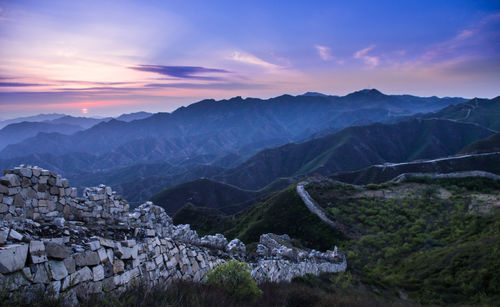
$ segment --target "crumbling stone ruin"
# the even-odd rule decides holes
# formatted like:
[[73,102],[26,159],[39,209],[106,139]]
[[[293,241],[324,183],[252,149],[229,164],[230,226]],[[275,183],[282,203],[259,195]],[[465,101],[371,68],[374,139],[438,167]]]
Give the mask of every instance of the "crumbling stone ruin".
[[312,273],[346,271],[345,255],[336,251],[322,252],[301,250],[292,246],[287,235],[265,234],[261,236],[256,253],[247,253],[245,246],[239,239],[229,241],[221,234],[200,237],[187,225],[174,225],[164,210],[148,201],[130,212],[128,203],[105,185],[85,189],[81,198],[77,196],[77,189],[69,186],[68,180],[41,168],[22,165],[11,170],[6,170],[0,180],[0,286],[13,294],[20,293],[28,297],[38,291],[57,296],[62,295],[71,306],[91,294],[106,291],[122,291],[133,281],[142,281],[152,285],[177,279],[203,281],[205,274],[217,264],[233,258],[246,262],[252,267],[252,276],[258,281],[288,281],[297,276]]

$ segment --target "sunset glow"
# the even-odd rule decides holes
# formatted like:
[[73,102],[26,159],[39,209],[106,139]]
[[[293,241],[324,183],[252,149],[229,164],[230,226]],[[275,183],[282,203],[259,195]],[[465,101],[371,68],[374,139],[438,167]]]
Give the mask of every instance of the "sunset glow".
[[[88,107],[103,115],[116,115],[123,112],[140,111],[171,111],[180,106],[206,98],[228,98],[234,96],[267,97],[313,91],[339,95],[364,88],[376,88],[390,94],[407,93],[425,96],[493,97],[497,95],[500,82],[500,3],[463,1],[450,3],[429,1],[406,3],[391,1],[380,3],[365,1],[347,5],[323,1],[312,4],[293,4],[283,1],[253,5],[221,1],[184,4],[176,1],[148,2],[110,1],[104,4],[100,1],[73,2],[63,1],[0,1],[0,108],[4,117],[51,111],[90,114]],[[395,30],[392,21],[399,23]]]

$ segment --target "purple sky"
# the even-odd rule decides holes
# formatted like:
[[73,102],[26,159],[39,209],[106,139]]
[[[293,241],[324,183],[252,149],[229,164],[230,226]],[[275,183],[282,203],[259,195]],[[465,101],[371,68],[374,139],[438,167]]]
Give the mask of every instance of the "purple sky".
[[142,110],[155,112],[166,111],[206,98],[228,98],[234,96],[266,98],[283,94],[299,94],[310,91],[341,95],[364,88],[376,88],[388,94],[411,94],[426,96],[494,97],[500,95],[500,1],[293,1],[92,1],[0,1],[0,118],[51,112],[93,116],[106,116]]

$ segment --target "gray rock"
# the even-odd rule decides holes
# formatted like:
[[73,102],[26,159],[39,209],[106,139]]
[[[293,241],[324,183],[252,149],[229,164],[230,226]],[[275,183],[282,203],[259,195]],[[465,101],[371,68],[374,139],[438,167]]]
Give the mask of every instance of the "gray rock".
[[75,259],[76,265],[81,267],[84,266],[91,266],[98,265],[100,262],[99,256],[97,252],[93,251],[88,251],[83,253],[79,253],[75,255]]
[[63,261],[54,261],[52,260],[48,262],[50,273],[52,277],[52,279],[56,280],[60,280],[68,276],[68,272],[65,265]]
[[227,247],[227,251],[234,254],[239,254],[243,255],[246,254],[246,247],[242,241],[236,238],[235,238],[228,243]]
[[62,260],[70,256],[70,251],[62,244],[54,243],[49,241],[46,245],[46,253],[49,258],[59,259]]
[[23,237],[24,236],[20,234],[20,233],[13,229],[11,229],[9,233],[9,234],[8,238],[12,240],[21,241],[22,241]]
[[8,187],[15,187],[20,186],[20,183],[19,178],[17,175],[13,174],[7,174],[1,177],[0,178],[0,183]]
[[99,281],[104,279],[105,275],[104,273],[104,269],[102,265],[99,265],[92,268],[93,276],[93,280],[95,281]]
[[26,262],[28,251],[28,244],[16,244],[15,245],[11,245],[3,247],[0,247],[0,273],[9,273],[17,271],[23,269]]

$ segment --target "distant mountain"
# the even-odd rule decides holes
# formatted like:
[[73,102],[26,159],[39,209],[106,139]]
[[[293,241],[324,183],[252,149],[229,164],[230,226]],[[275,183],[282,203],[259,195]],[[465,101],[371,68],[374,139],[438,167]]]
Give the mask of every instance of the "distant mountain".
[[405,163],[390,163],[379,165],[374,165],[358,171],[339,173],[331,176],[333,179],[352,184],[362,185],[372,183],[378,184],[385,182],[405,173],[447,173],[478,170],[485,171],[500,175],[500,152],[495,153],[490,153],[441,158],[432,160],[428,160]]
[[34,116],[22,117],[21,117],[10,119],[0,121],[0,129],[10,124],[24,122],[35,122],[48,121],[56,119],[67,115],[64,114],[52,113],[50,114],[39,114]]
[[22,122],[10,124],[1,129],[0,130],[0,150],[4,148],[8,145],[17,143],[34,136],[41,132],[49,133],[54,132],[62,134],[70,134],[85,129],[80,126],[64,123],[40,122]]
[[139,112],[124,114],[121,115],[115,118],[120,121],[130,122],[130,121],[143,119],[151,116],[152,114],[153,113],[143,112],[145,111],[141,111]]
[[481,140],[475,142],[470,144],[460,151],[460,153],[470,153],[468,154],[476,153],[499,152],[500,152],[500,133],[497,133],[485,139]]
[[449,106],[435,113],[427,114],[423,118],[439,118],[478,124],[496,131],[500,131],[500,96],[493,99],[481,99],[477,98],[458,104]]
[[237,213],[241,208],[237,205],[256,198],[261,195],[259,192],[240,189],[240,188],[208,179],[197,179],[197,180],[180,184],[166,189],[152,196],[151,201],[165,209],[167,213],[172,215],[176,212],[183,206],[188,203],[196,206],[217,209],[227,214]]
[[[182,107],[171,113],[158,113],[146,118],[129,122],[114,120],[99,123],[91,128],[69,136],[49,134],[42,134],[6,148],[1,153],[3,158],[11,158],[38,153],[51,153],[57,155],[62,155],[73,152],[104,154],[117,150],[121,145],[139,151],[131,154],[139,157],[142,146],[152,146],[159,149],[156,156],[162,160],[202,154],[215,154],[221,157],[246,146],[253,151],[302,139],[308,135],[329,128],[339,129],[364,120],[382,122],[392,117],[437,110],[447,105],[462,102],[460,98],[453,99],[425,98],[410,96],[397,96],[385,95],[375,90],[356,92],[343,97],[331,96],[295,96],[285,95],[266,100],[236,97],[229,100],[204,100],[186,107]],[[380,108],[380,112],[373,111]]]
[[328,96],[328,95],[316,92],[307,92],[299,96],[319,96],[324,97]]
[[279,177],[294,177],[317,173],[328,175],[342,171],[352,171],[375,164],[390,162],[405,162],[420,159],[436,158],[455,154],[467,145],[475,141],[489,136],[493,134],[490,130],[475,125],[444,120],[425,120],[413,119],[391,125],[375,124],[367,126],[351,127],[330,135],[299,144],[289,144],[279,147],[261,151],[240,165],[215,177],[219,181],[230,183],[239,187],[249,189],[257,189],[266,185]]
[[85,129],[87,129],[99,123],[108,121],[111,119],[110,117],[104,118],[79,117],[75,117],[67,115],[50,121],[50,123],[57,124],[63,124],[74,125],[79,126]]

